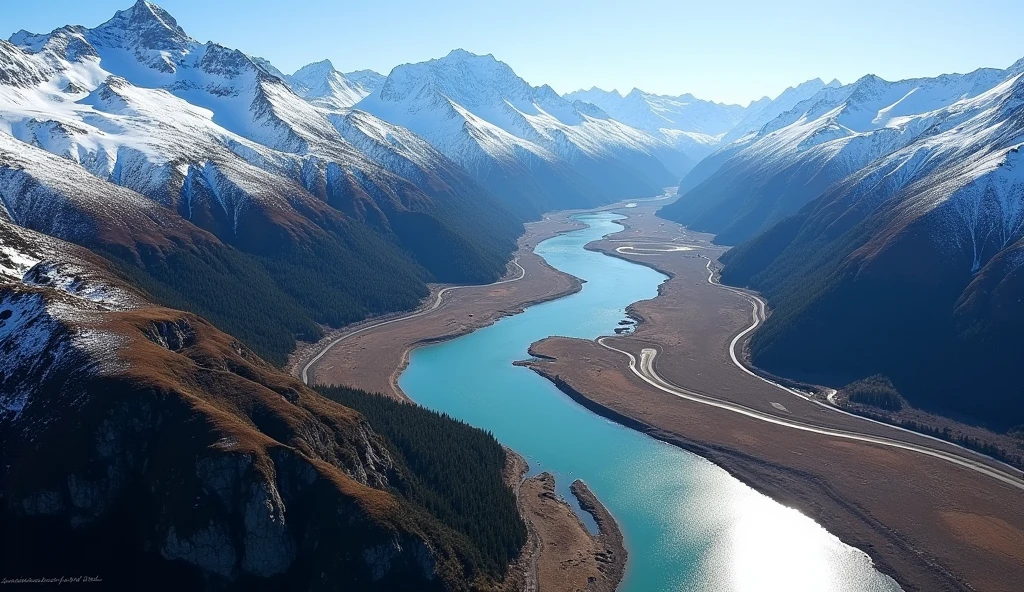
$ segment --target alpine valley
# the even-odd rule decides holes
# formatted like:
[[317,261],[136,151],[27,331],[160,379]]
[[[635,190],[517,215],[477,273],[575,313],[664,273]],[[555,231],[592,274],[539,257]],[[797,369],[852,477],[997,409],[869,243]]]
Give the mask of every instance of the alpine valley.
[[[105,583],[118,590],[536,590],[546,569],[574,571],[582,591],[614,590],[626,573],[625,531],[581,480],[571,488],[585,517],[556,494],[554,477],[528,473],[525,461],[487,431],[420,405],[347,387],[305,384],[307,369],[348,336],[450,308],[466,313],[437,333],[416,336],[387,369],[388,385],[411,363],[410,348],[456,337],[528,307],[582,289],[535,250],[534,229],[564,234],[571,214],[676,192],[674,202],[641,202],[647,226],[672,227],[671,245],[614,246],[627,257],[670,253],[696,260],[690,249],[719,256],[708,235],[697,248],[678,244],[690,231],[713,233],[722,257],[722,282],[762,293],[771,310],[744,352],[761,372],[837,389],[823,401],[892,424],[904,420],[885,413],[908,406],[1009,437],[1024,422],[1024,59],[1008,68],[889,82],[870,74],[850,84],[805,80],[775,97],[734,105],[634,90],[626,94],[595,88],[560,94],[546,84],[535,86],[493,56],[463,50],[387,72],[341,72],[327,59],[284,73],[268,60],[214,42],[198,42],[173,17],[144,0],[92,28],[69,24],[47,33],[20,31],[0,42],[0,565],[26,574],[107,574]],[[553,282],[511,306],[459,310],[463,285],[498,299],[536,279]],[[844,546],[856,567],[888,585],[866,554]],[[722,290],[707,277],[714,260],[699,254],[698,282],[687,283]],[[681,446],[709,457],[731,459],[725,447]],[[785,485],[812,474],[771,465]],[[615,335],[628,338],[642,321],[619,320]],[[890,545],[881,552],[916,556],[916,546]],[[568,536],[588,552],[559,544]]]

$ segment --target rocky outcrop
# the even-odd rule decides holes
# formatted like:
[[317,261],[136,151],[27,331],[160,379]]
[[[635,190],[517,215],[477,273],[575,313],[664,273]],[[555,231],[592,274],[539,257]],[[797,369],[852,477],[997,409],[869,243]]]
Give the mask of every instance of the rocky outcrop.
[[[21,266],[0,279],[0,361],[8,371],[0,385],[0,576],[40,573],[99,573],[107,585],[126,589],[250,589],[253,585],[305,589],[351,588],[464,589],[476,577],[466,572],[448,541],[452,535],[398,495],[405,478],[382,439],[357,412],[326,399],[267,364],[235,340],[194,315],[150,305],[109,275],[103,291],[96,282],[108,272],[87,259],[51,260],[60,249],[28,249],[21,241],[39,237],[26,231],[0,236],[0,247],[21,249],[3,264]],[[20,270],[47,267],[46,280]],[[19,274],[33,281],[13,281]]]

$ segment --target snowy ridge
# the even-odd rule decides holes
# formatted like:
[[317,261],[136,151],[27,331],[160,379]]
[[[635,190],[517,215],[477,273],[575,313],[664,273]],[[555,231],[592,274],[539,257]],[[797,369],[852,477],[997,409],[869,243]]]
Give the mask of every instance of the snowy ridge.
[[114,309],[125,309],[143,306],[143,301],[134,292],[124,287],[120,282],[113,280],[103,264],[96,262],[91,254],[75,246],[53,238],[18,226],[0,219],[0,282],[21,284],[54,290]]
[[810,98],[825,88],[837,88],[841,86],[838,80],[833,80],[826,85],[821,79],[814,79],[793,87],[789,87],[773,100],[766,97],[752,103],[745,112],[742,119],[727,133],[722,136],[720,144],[725,145],[749,134],[758,132],[768,123]]
[[[564,98],[593,104],[613,118],[660,138],[697,161],[712,153],[716,149],[758,130],[765,124],[826,86],[822,81],[815,79],[787,89],[774,99],[765,97],[745,107],[701,100],[690,94],[675,96],[657,95],[634,89],[623,97],[617,90],[605,91],[596,87],[566,94]],[[839,86],[838,81],[834,81],[827,86]]]
[[74,367],[87,368],[96,373],[111,372],[119,367],[115,351],[123,345],[120,337],[97,326],[100,316],[103,311],[123,311],[147,305],[137,294],[123,287],[86,252],[72,245],[22,228],[0,219],[0,367],[5,369],[4,388],[0,390],[0,422],[16,421],[28,405],[40,381]]
[[81,167],[67,163],[65,159],[21,142],[5,134],[0,134],[0,214],[17,224],[67,240],[82,242],[88,241],[101,231],[112,236],[125,232],[135,233],[157,228],[172,229],[179,225],[176,215],[135,192],[99,179]]
[[616,160],[626,163],[631,170],[618,172],[646,185],[668,181],[687,165],[683,156],[662,140],[610,118],[606,114],[585,106],[581,109],[546,86],[533,87],[517,76],[509,66],[489,55],[481,56],[456,49],[443,58],[396,67],[380,88],[357,104],[356,108],[408,129],[421,136],[443,153],[468,169],[479,180],[484,181],[494,168],[545,167],[548,173],[565,175],[557,170],[566,167],[591,175],[596,164]]
[[371,71],[360,71],[350,76],[337,71],[328,59],[302,67],[292,75],[282,77],[295,92],[315,105],[335,109],[343,109],[351,107],[378,88],[383,81],[383,76]]
[[[764,125],[756,134],[747,134],[707,159],[679,188],[689,199],[666,211],[666,215],[723,232],[729,241],[742,241],[765,229],[853,174],[865,180],[849,196],[889,196],[942,165],[966,162],[988,150],[980,135],[998,132],[1005,124],[1006,112],[993,119],[988,110],[1010,91],[1016,70],[982,69],[969,73],[891,82],[869,75],[847,86],[828,85]],[[729,225],[711,221],[731,218],[737,211],[755,208],[761,213],[760,221],[734,218]],[[725,205],[730,196],[742,192],[747,196],[741,205]]]
[[[949,260],[965,259],[970,262],[970,274],[976,273],[992,258],[1024,237],[1024,181],[1019,154],[1024,134],[1024,76],[1014,75],[988,91],[927,114],[917,126],[926,125],[928,132],[905,147],[893,151],[873,161],[826,192],[822,199],[835,208],[858,208],[869,211],[885,208],[893,226],[887,233],[894,234],[913,221],[922,220],[930,229],[937,251]],[[887,242],[881,241],[861,253],[869,257],[885,248]]]
[[730,105],[698,99],[688,93],[677,97],[652,94],[635,88],[623,97],[617,90],[607,91],[594,87],[589,90],[580,90],[564,95],[567,100],[578,100],[594,104],[614,118],[627,124],[651,133],[658,133],[662,130],[672,130],[700,136],[716,138],[731,130],[740,120],[745,110],[741,105]]
[[[214,43],[200,43],[188,36],[164,10],[143,0],[96,28],[63,27],[43,36],[22,31],[0,46],[0,63],[5,83],[0,85],[0,176],[10,189],[3,194],[5,208],[14,221],[78,242],[95,233],[99,210],[129,215],[133,210],[166,223],[176,214],[228,242],[235,242],[253,215],[298,227],[340,216],[324,202],[358,215],[432,208],[434,199],[445,199],[459,191],[487,200],[478,186],[431,181],[445,187],[437,194],[432,183],[415,186],[426,178],[425,170],[456,172],[457,166],[438,152],[422,150],[424,143],[406,130],[392,130],[392,135],[407,138],[384,149],[365,141],[359,149],[344,138],[335,123],[345,116],[336,96],[310,102],[297,95],[269,62]],[[361,97],[383,78],[367,70],[354,74],[353,90]],[[336,72],[326,63],[319,70],[329,76],[319,90],[333,92]],[[371,129],[387,125],[364,113],[358,119]],[[62,176],[91,189],[76,196]],[[67,161],[48,160],[21,143],[40,149]],[[104,181],[132,190],[105,192]],[[31,199],[32,190],[61,197]],[[306,81],[313,79],[315,67],[303,69]],[[365,205],[348,207],[351,201],[362,201]],[[155,201],[164,211],[151,210]]]

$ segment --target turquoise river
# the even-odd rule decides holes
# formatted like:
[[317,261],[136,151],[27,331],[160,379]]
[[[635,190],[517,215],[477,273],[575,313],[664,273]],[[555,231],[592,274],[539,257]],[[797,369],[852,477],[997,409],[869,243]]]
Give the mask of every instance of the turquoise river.
[[[529,344],[552,335],[591,339],[612,333],[630,303],[654,297],[665,276],[648,268],[584,249],[585,244],[621,229],[615,213],[596,213],[577,216],[588,227],[545,240],[535,250],[553,267],[586,280],[582,292],[538,306],[450,342],[415,349],[399,385],[415,401],[492,432],[498,440],[525,456],[533,472],[548,471],[556,475],[562,496],[575,503],[567,488],[572,479],[583,478],[621,525],[629,555],[626,574],[620,590],[632,592],[669,591],[898,591],[895,581],[875,570],[866,554],[844,544],[810,519],[752,490],[709,461],[609,421],[584,409],[530,369],[513,366],[512,361],[528,358]],[[583,516],[590,529],[593,519]]]

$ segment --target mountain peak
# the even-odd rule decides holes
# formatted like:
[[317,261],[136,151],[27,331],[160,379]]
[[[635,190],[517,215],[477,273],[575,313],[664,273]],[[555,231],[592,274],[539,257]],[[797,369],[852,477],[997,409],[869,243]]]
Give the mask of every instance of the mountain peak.
[[406,64],[395,67],[380,88],[380,98],[387,102],[398,102],[413,98],[423,92],[427,92],[439,100],[452,100],[468,109],[499,106],[506,101],[513,105],[525,106],[533,101],[534,89],[518,76],[507,63],[497,60],[492,54],[480,55],[461,49],[455,49],[444,57],[413,64]]
[[1017,73],[1024,72],[1024,58],[1017,61],[1008,68],[1008,72],[1013,73]]
[[174,17],[157,5],[145,0],[140,0],[128,9],[117,11],[111,19],[92,30],[94,34],[99,35],[107,44],[123,47],[130,46],[161,50],[181,50],[183,45],[194,42],[177,23]]
[[366,69],[343,73],[344,78],[360,87],[367,93],[375,92],[384,82],[387,77],[373,70]]
[[303,77],[307,75],[311,75],[316,74],[321,76],[336,70],[332,62],[328,58],[320,61],[308,64],[302,67],[293,73],[292,76],[297,77]]
[[769,96],[765,95],[758,99],[750,101],[750,102],[745,109],[750,110],[770,104],[772,100]]
[[591,103],[580,100],[574,100],[572,103],[573,108],[580,113],[598,119],[610,119],[610,116],[598,106]]
[[491,61],[497,61],[493,54],[476,54],[461,48],[455,48],[448,53],[443,59],[450,60],[448,59],[465,60],[475,60],[488,59]]
[[870,85],[882,83],[885,83],[886,81],[880,77],[874,74],[867,74],[857,80],[854,84],[861,85]]
[[308,64],[300,68],[291,75],[291,78],[310,86],[317,84],[321,84],[333,74],[337,72],[332,62],[327,58],[318,62]]
[[371,71],[356,72],[350,75],[339,72],[330,60],[326,59],[302,67],[290,76],[286,77],[289,85],[297,94],[319,106],[333,108],[346,108],[350,107],[375,90],[383,77]]
[[280,79],[284,80],[287,76],[277,68],[268,60],[264,58],[256,56],[250,56],[251,61],[266,72]]

